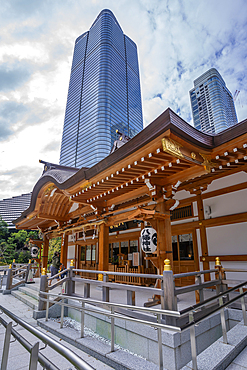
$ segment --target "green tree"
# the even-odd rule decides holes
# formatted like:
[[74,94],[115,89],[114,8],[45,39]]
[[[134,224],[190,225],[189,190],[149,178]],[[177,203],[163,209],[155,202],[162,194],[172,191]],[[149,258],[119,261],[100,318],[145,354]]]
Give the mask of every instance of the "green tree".
[[26,250],[28,245],[29,239],[38,239],[38,232],[35,230],[28,231],[26,230],[15,230],[9,231],[8,226],[6,222],[2,220],[0,215],[0,263],[5,264],[12,263],[13,259],[14,259],[20,263],[27,263],[31,257],[30,250]]
[[29,239],[28,236],[28,232],[25,230],[19,230],[16,232],[12,232],[10,236],[8,238],[7,242],[10,244],[14,244],[16,248],[16,250],[20,250],[21,249],[25,246]]
[[49,239],[49,243],[48,260],[49,265],[52,261],[52,257],[53,255],[57,250],[60,254],[61,250],[61,237],[56,237],[58,238],[54,238],[50,240]]
[[7,249],[8,245],[7,241],[9,234],[8,226],[6,222],[3,220],[1,216],[0,217],[0,260],[1,264],[5,264],[8,263],[6,258],[5,255],[5,250]]
[[2,218],[0,214],[0,242],[3,241],[7,241],[7,239],[9,235],[8,225]]

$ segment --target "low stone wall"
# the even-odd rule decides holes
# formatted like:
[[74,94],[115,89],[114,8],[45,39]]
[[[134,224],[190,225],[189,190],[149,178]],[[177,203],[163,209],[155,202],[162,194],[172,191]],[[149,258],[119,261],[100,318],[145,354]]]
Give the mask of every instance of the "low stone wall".
[[[148,326],[120,319],[115,319],[115,343],[128,350],[142,356],[153,363],[158,364],[158,333],[156,329]],[[179,333],[166,330],[162,330],[162,338],[163,360],[164,367],[169,370],[178,370],[187,364],[191,359],[190,334],[189,330]],[[197,348],[197,354],[201,353],[214,342],[222,336],[220,314],[218,313],[206,319],[195,328]],[[106,339],[110,339],[111,333],[110,319],[105,314],[105,310],[96,308],[104,314],[92,313],[85,314],[85,326],[89,328]],[[235,325],[242,320],[242,311],[228,309],[225,312],[227,330],[231,329]],[[76,321],[80,322],[80,312],[74,309],[68,308],[68,316]]]

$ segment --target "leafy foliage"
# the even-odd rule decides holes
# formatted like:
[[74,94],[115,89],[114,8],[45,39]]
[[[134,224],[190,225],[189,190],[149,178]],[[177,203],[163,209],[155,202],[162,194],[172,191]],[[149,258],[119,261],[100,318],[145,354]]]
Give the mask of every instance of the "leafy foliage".
[[54,238],[49,241],[49,245],[48,258],[48,263],[51,263],[52,261],[52,257],[53,255],[57,250],[60,254],[61,250],[61,237],[56,237],[58,238]]
[[17,263],[27,263],[31,256],[28,246],[29,239],[32,238],[37,239],[38,235],[37,231],[15,230],[13,231],[8,229],[8,226],[6,222],[2,220],[0,215],[0,264],[9,264],[15,259]]

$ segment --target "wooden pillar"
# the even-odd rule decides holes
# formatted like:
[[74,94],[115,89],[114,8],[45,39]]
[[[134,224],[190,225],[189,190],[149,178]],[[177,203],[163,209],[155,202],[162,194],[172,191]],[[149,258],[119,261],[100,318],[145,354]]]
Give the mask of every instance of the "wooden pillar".
[[75,266],[78,270],[80,267],[80,247],[77,243],[75,246],[75,255],[76,259]]
[[[198,191],[197,194],[197,206],[198,210],[199,226],[200,233],[201,245],[202,257],[204,257],[208,256],[208,246],[207,241],[206,228],[203,224],[204,216],[204,212],[203,201],[201,195],[201,191]],[[205,261],[203,261],[203,270],[208,270],[210,267],[209,262]],[[205,281],[210,281],[210,274],[205,274],[204,277]]]
[[98,247],[98,270],[105,271],[107,271],[109,267],[109,227],[104,224],[101,224],[99,227]]
[[43,245],[42,262],[42,268],[46,268],[47,271],[48,256],[49,244],[49,238],[48,240],[45,234],[44,236]]
[[[171,221],[170,217],[169,217],[165,219],[157,219],[157,248],[158,264],[159,274],[163,274],[164,266],[164,261],[167,257],[170,261],[171,263],[171,267],[173,270],[173,261],[172,244]],[[156,211],[162,214],[164,214],[168,212],[170,207],[171,206],[169,201],[165,201],[167,202],[161,201],[163,202],[158,203],[156,209]]]
[[61,242],[61,251],[60,262],[64,264],[65,268],[67,268],[67,262],[68,246],[68,236],[67,234],[63,234]]

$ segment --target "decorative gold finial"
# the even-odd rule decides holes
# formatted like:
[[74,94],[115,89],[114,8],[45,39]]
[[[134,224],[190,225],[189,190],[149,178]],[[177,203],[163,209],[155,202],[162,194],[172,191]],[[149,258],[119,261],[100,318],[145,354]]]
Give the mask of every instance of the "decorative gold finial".
[[12,264],[10,264],[9,267],[10,270],[12,268]]
[[41,271],[42,276],[46,275],[46,268],[44,268],[46,267],[42,268],[42,273]]
[[15,259],[13,259],[13,263],[15,263]]
[[98,274],[98,281],[103,281],[103,274]]
[[170,271],[171,269],[170,260],[169,259],[165,259],[164,262],[164,271]]
[[221,266],[221,262],[219,257],[216,257],[215,267],[216,266]]
[[74,261],[75,260],[71,259],[70,264],[70,266],[74,266]]

